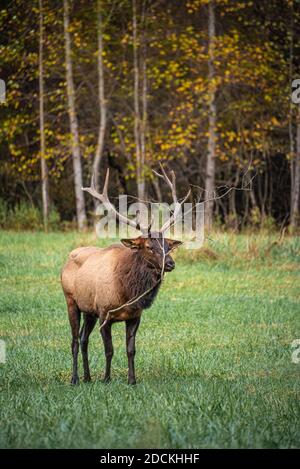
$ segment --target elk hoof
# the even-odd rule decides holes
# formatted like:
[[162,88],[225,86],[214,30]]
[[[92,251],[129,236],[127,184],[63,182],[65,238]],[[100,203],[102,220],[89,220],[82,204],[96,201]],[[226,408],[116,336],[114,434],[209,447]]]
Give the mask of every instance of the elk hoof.
[[86,383],[91,382],[91,376],[86,376],[85,378],[84,376],[83,382]]
[[71,380],[71,385],[79,385],[79,377],[77,376],[74,377],[74,375]]
[[134,379],[130,379],[129,381],[128,379],[128,384],[131,385],[136,385],[136,380]]
[[104,377],[102,380],[103,383],[107,384],[111,382],[111,377]]

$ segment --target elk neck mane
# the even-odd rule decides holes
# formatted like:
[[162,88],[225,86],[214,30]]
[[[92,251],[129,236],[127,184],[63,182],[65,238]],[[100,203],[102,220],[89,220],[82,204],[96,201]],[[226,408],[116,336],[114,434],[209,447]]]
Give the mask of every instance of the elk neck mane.
[[161,283],[161,272],[159,268],[155,269],[149,265],[140,252],[130,250],[128,253],[128,262],[126,262],[120,267],[119,274],[120,281],[123,287],[126,298],[126,301],[130,301],[138,297],[151,288],[151,291],[138,300],[134,305],[139,309],[145,309],[151,306],[159,290]]

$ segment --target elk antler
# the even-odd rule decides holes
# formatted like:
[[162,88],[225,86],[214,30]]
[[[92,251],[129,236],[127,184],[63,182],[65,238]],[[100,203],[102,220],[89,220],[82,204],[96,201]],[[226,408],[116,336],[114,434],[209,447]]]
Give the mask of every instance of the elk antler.
[[109,200],[107,189],[108,189],[109,173],[109,167],[106,173],[105,181],[102,193],[97,192],[95,185],[95,174],[92,175],[91,182],[91,186],[89,187],[82,188],[82,190],[87,192],[91,194],[95,198],[99,200],[109,212],[114,213],[119,220],[119,221],[132,227],[140,231],[144,234],[150,233],[152,221],[147,227],[141,225],[141,221],[140,210],[137,211],[136,219],[132,219],[128,218],[117,211],[114,206]]
[[161,167],[162,174],[159,173],[154,170],[153,171],[156,175],[164,180],[167,184],[170,187],[174,204],[174,210],[172,215],[169,220],[167,220],[160,230],[161,234],[167,230],[173,225],[181,210],[181,206],[182,206],[189,196],[191,192],[191,188],[181,202],[178,201],[176,193],[176,177],[174,171],[171,171],[171,179],[167,176],[166,172],[163,167],[161,163],[160,164],[160,169]]

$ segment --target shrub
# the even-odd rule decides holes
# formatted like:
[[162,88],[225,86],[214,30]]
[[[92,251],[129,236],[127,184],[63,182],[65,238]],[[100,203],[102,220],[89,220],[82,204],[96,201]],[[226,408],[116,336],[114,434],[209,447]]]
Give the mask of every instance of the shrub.
[[49,214],[48,223],[48,227],[50,231],[57,231],[61,229],[61,224],[60,215],[56,208],[52,208]]
[[[0,227],[3,229],[10,229],[19,231],[24,230],[43,230],[43,219],[41,211],[39,208],[32,205],[27,202],[21,202],[13,208],[9,208],[6,202],[2,199],[0,199]],[[52,208],[49,214],[48,225],[49,231],[56,231],[61,229],[61,222],[59,212],[54,208]]]
[[42,218],[39,209],[25,202],[21,202],[20,204],[16,205],[14,209],[9,211],[8,222],[8,228],[12,229],[21,230],[38,230],[42,228]]
[[1,228],[5,228],[7,223],[8,210],[6,202],[2,199],[0,199],[0,226]]

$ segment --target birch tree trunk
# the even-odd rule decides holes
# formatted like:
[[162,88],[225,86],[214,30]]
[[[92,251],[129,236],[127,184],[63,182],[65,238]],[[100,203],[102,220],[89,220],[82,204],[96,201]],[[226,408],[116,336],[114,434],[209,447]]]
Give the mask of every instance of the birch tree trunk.
[[[141,57],[142,83],[142,99],[141,97],[142,105],[142,110],[140,130],[141,154],[141,163],[142,171],[145,165],[146,159],[146,139],[147,129],[148,107],[147,94],[148,90],[147,69],[147,54],[146,31],[146,0],[143,1],[142,16],[141,21],[143,32],[142,38]],[[146,194],[145,184],[143,172],[142,174],[144,187],[143,188],[143,198],[145,198]]]
[[294,169],[293,173],[294,177],[292,186],[293,190],[291,204],[291,212],[290,225],[293,231],[298,225],[299,221],[299,213],[300,191],[300,104],[298,110],[297,123],[296,146],[296,153],[294,163]]
[[43,23],[43,1],[39,0],[39,109],[40,131],[40,149],[41,171],[42,200],[43,221],[44,225],[44,229],[47,230],[48,226],[49,206],[49,190],[48,171],[47,164],[45,158],[45,136],[44,113],[44,85],[43,62],[43,43],[44,39],[43,34],[44,30]]
[[[290,146],[290,152],[291,156],[290,165],[291,194],[290,226],[292,231],[295,230],[299,222],[300,176],[300,105],[298,105],[298,112],[296,126],[296,153],[295,148],[293,130],[293,104],[290,100],[289,132]],[[291,2],[291,12],[290,35],[290,47],[289,70],[289,74],[290,82],[292,82],[293,76],[294,47],[294,2]]]
[[83,183],[82,176],[82,170],[81,155],[79,141],[78,121],[77,118],[75,102],[75,95],[73,75],[73,69],[71,53],[71,42],[69,28],[69,7],[68,0],[64,0],[64,29],[65,49],[66,71],[68,109],[72,142],[71,146],[72,154],[74,177],[74,183],[76,203],[77,222],[79,230],[83,230],[86,225],[86,215],[84,198],[84,194],[82,190]]
[[140,112],[139,93],[140,83],[139,68],[138,53],[139,45],[138,47],[137,26],[137,17],[136,0],[132,0],[133,20],[133,57],[134,79],[134,132],[136,155],[136,168],[137,186],[138,198],[144,201],[145,192],[145,188],[144,171],[142,158],[141,141],[141,123]]
[[[146,60],[145,47],[143,52],[142,75],[142,116],[140,128],[141,155],[141,166],[142,172],[144,167],[146,159],[146,142],[147,120],[147,75]],[[142,175],[143,187],[142,189],[143,195],[141,198],[145,198],[145,183],[143,173]]]
[[[293,200],[293,194],[294,190],[293,186],[294,182],[294,166],[295,148],[293,128],[293,103],[290,99],[289,120],[288,124],[289,132],[290,156],[290,170],[291,190],[290,194],[291,206],[292,208]],[[294,47],[294,13],[293,0],[290,6],[291,10],[290,23],[290,36],[289,59],[289,80],[291,84],[293,79],[293,75]]]
[[[96,189],[99,190],[99,173],[101,161],[102,160],[107,122],[107,109],[105,97],[105,81],[104,77],[103,54],[103,32],[102,9],[102,4],[101,0],[97,0],[97,27],[98,49],[98,93],[99,101],[100,119],[97,145],[93,165],[93,173],[95,176],[95,181]],[[95,200],[95,210],[100,202],[95,199]]]
[[214,0],[210,0],[208,7],[208,31],[209,35],[208,52],[208,74],[210,91],[209,92],[209,126],[208,149],[206,165],[205,183],[206,197],[207,201],[205,204],[205,224],[207,227],[211,227],[212,221],[214,202],[213,198],[215,186],[215,161],[216,139],[216,94],[214,81],[215,77],[214,57],[215,49],[215,4]]

